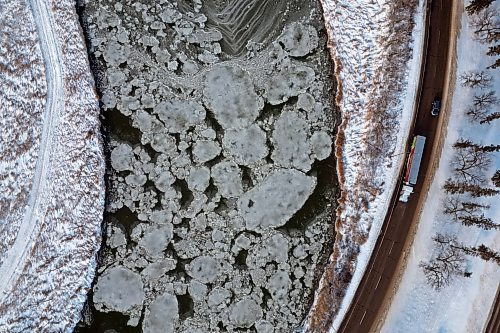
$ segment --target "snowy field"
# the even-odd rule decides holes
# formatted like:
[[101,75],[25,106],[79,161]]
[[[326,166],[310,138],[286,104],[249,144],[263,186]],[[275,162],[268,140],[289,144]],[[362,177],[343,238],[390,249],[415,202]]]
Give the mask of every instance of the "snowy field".
[[[0,233],[2,237],[0,244],[0,266],[6,257],[8,248],[14,243],[28,200],[39,149],[42,125],[42,118],[47,90],[45,79],[45,69],[33,18],[27,7],[20,3],[11,2],[1,7],[0,25],[4,34],[11,37],[11,43],[18,45],[15,52],[9,52],[5,44],[0,45],[0,158]],[[24,70],[26,64],[30,64],[31,71]],[[22,19],[26,24],[19,26],[18,19]]]
[[[344,1],[323,0],[324,14],[330,36],[331,52],[335,63],[339,89],[336,99],[342,113],[342,121],[336,141],[339,179],[342,190],[336,223],[337,237],[331,263],[324,276],[313,308],[306,324],[306,328],[316,332],[326,330],[333,314],[333,330],[338,328],[359,284],[378,236],[403,164],[405,146],[414,110],[423,48],[425,9],[424,0],[401,3],[394,1],[369,2],[364,0]],[[392,22],[397,18],[398,24]]]
[[7,88],[0,90],[0,123],[2,130],[0,145],[0,229],[2,237],[0,241],[0,332],[70,332],[79,319],[81,310],[95,270],[95,256],[100,243],[100,228],[104,203],[104,167],[97,98],[73,1],[22,0],[0,4],[0,23],[3,43],[0,47],[0,85]]
[[[382,332],[481,332],[486,320],[500,280],[500,268],[494,263],[485,261],[479,258],[467,256],[466,269],[473,274],[468,278],[459,276],[454,279],[451,284],[438,291],[430,287],[422,270],[419,266],[420,261],[428,261],[436,249],[431,238],[437,233],[456,234],[460,242],[470,246],[478,246],[483,243],[497,251],[500,247],[500,234],[494,230],[488,231],[471,226],[463,226],[457,223],[449,222],[449,218],[443,214],[443,202],[446,195],[442,187],[445,181],[452,173],[450,165],[454,152],[452,144],[462,137],[483,145],[500,144],[500,128],[498,123],[482,124],[471,122],[465,111],[472,99],[474,91],[461,85],[458,79],[454,86],[454,91],[449,124],[440,164],[430,189],[403,277],[386,319]],[[463,72],[477,70],[482,71],[493,62],[492,58],[485,55],[488,49],[486,45],[479,43],[473,38],[474,34],[468,24],[468,15],[464,12],[461,16],[461,27],[457,47],[457,79]],[[497,223],[500,219],[499,195],[488,198],[482,198],[480,203],[492,205],[485,215]],[[500,166],[500,153],[492,154],[492,165],[486,173],[491,176]],[[493,75],[494,79],[493,88],[497,94],[500,90],[500,77]],[[488,70],[492,75],[495,70]]]

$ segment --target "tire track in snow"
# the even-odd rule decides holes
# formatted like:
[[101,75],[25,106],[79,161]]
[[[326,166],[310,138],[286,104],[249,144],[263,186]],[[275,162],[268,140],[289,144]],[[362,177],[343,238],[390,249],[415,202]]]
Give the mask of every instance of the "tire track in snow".
[[58,122],[58,111],[64,107],[64,95],[61,62],[59,55],[59,50],[48,5],[46,0],[28,0],[35,22],[45,66],[47,86],[47,97],[46,108],[43,115],[43,121],[42,136],[40,142],[39,155],[33,177],[33,183],[24,217],[14,244],[7,252],[7,256],[0,267],[0,303],[1,305],[20,275],[38,233],[44,217],[41,211],[47,198],[44,189],[46,185],[47,173],[50,168],[50,157],[54,132]]

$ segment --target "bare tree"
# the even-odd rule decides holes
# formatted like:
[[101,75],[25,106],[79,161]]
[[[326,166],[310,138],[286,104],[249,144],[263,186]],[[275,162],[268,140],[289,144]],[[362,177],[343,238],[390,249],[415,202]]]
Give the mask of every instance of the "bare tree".
[[438,290],[450,283],[454,277],[466,274],[465,267],[465,259],[462,251],[450,245],[450,243],[455,240],[439,234],[437,234],[433,239],[437,247],[435,256],[427,262],[422,261],[419,265],[423,270],[429,284],[434,288]]
[[444,203],[444,213],[452,216],[453,221],[461,223],[466,226],[473,226],[481,228],[487,230],[495,229],[499,229],[500,225],[496,224],[489,218],[485,217],[484,213],[482,211],[491,207],[488,205],[483,205],[478,203],[472,202],[463,202],[455,197],[448,197]]
[[466,109],[466,113],[472,121],[476,121],[481,123],[482,121],[488,117],[490,109],[480,106],[471,105]]
[[466,113],[472,120],[477,121],[481,121],[485,119],[490,111],[492,106],[497,105],[500,101],[496,95],[494,91],[489,91],[484,93],[479,94],[475,94],[473,98],[473,104],[467,109]]
[[491,160],[488,153],[482,149],[482,147],[468,140],[460,139],[452,146],[456,151],[451,163],[453,169],[461,181],[474,184],[480,184],[484,182],[484,173],[491,163]]
[[500,266],[500,253],[482,244],[477,247],[472,247],[466,246],[458,241],[456,236],[454,236],[437,233],[432,239],[435,244],[435,255],[428,262],[421,261],[419,265],[423,270],[428,282],[436,289],[440,289],[450,283],[454,277],[459,276],[470,277],[472,273],[465,269],[465,255],[475,256],[487,261],[492,261]]
[[486,88],[491,87],[492,83],[492,76],[488,73],[484,71],[468,71],[463,73],[460,77],[460,81],[462,86],[466,87],[475,88],[480,88],[482,89]]
[[499,104],[499,100],[496,95],[494,91],[490,91],[478,95],[474,95],[473,100],[473,105],[476,106],[480,106],[486,108],[486,109],[491,108],[491,106]]
[[491,207],[488,205],[484,205],[469,201],[463,202],[457,197],[450,196],[445,200],[444,205],[444,214],[452,215],[453,219],[458,221],[461,216],[468,215],[472,215],[477,213],[484,209],[488,209]]
[[494,0],[472,0],[469,5],[465,7],[466,10],[469,15],[471,15],[477,13],[486,8],[489,7]]
[[498,13],[497,11],[489,7],[471,16],[471,25],[474,30],[475,35],[477,40],[482,43],[491,43],[500,40],[500,27]]

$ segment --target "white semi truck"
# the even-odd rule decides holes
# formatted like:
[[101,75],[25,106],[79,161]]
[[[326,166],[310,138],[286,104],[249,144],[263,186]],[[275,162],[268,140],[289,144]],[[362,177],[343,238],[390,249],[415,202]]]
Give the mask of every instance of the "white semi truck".
[[400,194],[399,201],[403,202],[407,202],[411,193],[413,193],[413,187],[417,182],[421,161],[423,154],[425,143],[426,138],[424,136],[416,135],[413,140],[410,152],[407,159],[406,170],[403,182],[403,186]]

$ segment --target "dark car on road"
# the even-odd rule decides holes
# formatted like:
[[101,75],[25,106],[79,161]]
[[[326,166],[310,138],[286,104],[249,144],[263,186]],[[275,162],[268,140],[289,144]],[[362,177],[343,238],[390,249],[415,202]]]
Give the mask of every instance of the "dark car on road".
[[438,116],[440,111],[441,104],[441,100],[438,98],[436,98],[432,103],[431,111],[431,115],[434,116]]

